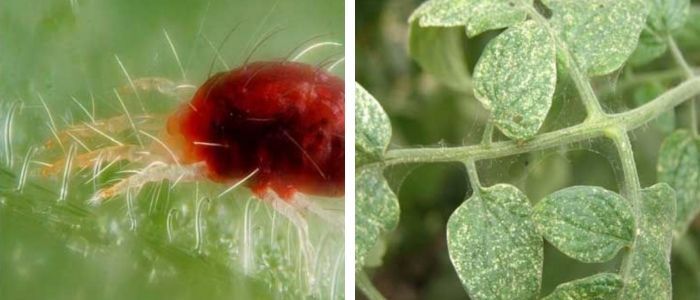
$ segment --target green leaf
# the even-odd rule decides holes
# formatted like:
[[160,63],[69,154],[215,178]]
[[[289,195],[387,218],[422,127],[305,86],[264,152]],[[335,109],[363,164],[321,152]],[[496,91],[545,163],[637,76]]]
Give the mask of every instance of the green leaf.
[[457,90],[471,93],[472,89],[471,78],[464,55],[464,51],[462,43],[463,36],[463,32],[460,28],[456,27],[447,28],[443,27],[421,27],[416,22],[412,22],[410,27],[409,38],[409,51],[412,58],[416,60],[423,69],[451,88]]
[[393,192],[389,187],[382,173],[382,169],[378,167],[370,167],[357,170],[355,183],[356,185],[355,210],[356,214],[355,223],[355,249],[356,269],[360,269],[364,265],[367,254],[374,248],[382,234],[395,228],[398,223],[399,215],[399,206],[397,198]]
[[362,87],[356,83],[355,121],[356,127],[356,139],[355,143],[356,155],[356,165],[361,165],[370,162],[380,160],[383,156],[391,137],[391,126],[388,117],[378,102]]
[[693,137],[692,133],[685,130],[677,130],[665,139],[660,148],[657,168],[659,181],[667,183],[676,190],[677,209],[676,220],[674,228],[674,236],[680,236],[683,234],[690,223],[700,211],[700,141]]
[[534,210],[534,219],[545,239],[568,256],[587,263],[604,262],[612,259],[621,248],[631,244],[634,239],[635,222],[632,211],[627,201],[618,194],[599,187],[589,186],[574,186],[556,192],[548,196],[537,204]]
[[623,282],[619,275],[610,273],[602,273],[576,280],[559,285],[551,294],[541,300],[577,300],[581,299],[592,300],[596,300],[619,299],[617,297],[623,286]]
[[526,16],[526,10],[522,5],[532,5],[532,0],[513,0],[509,1],[499,0],[431,0],[424,3],[416,9],[409,19],[410,22],[417,20],[421,27],[444,27],[465,26],[467,35],[471,37],[479,34],[487,30],[503,28],[511,26],[525,20]]
[[672,230],[675,217],[675,191],[664,182],[642,190],[642,196],[640,209],[641,217],[638,221],[636,241],[633,249],[623,266],[623,275],[625,279],[625,284],[620,299],[671,299],[671,284],[670,255],[672,240]]
[[667,44],[663,37],[650,29],[646,28],[641,33],[638,45],[629,60],[630,64],[637,66],[641,66],[646,64],[659,57],[665,53],[667,49]]
[[551,106],[556,83],[556,60],[554,44],[546,29],[531,20],[509,29],[488,43],[476,66],[474,74],[475,86],[475,95],[485,106],[491,110],[494,123],[506,136],[519,140],[525,140],[535,135],[541,126]]
[[543,258],[543,242],[531,219],[532,209],[525,195],[515,187],[507,184],[499,184],[492,187],[480,189],[455,210],[447,223],[447,239],[450,258],[471,299],[533,299],[538,295],[541,281]]
[[690,10],[687,20],[684,26],[675,32],[674,31],[673,35],[681,49],[695,49],[700,46],[700,7],[694,5]]
[[670,32],[683,27],[688,17],[690,5],[690,0],[646,0],[647,3],[650,9],[648,20],[649,25],[654,29],[661,32]]
[[607,74],[621,67],[635,49],[646,18],[647,9],[643,0],[622,0],[618,1],[600,0],[581,1],[577,0],[542,0],[553,12],[550,22],[567,48],[573,55],[575,61],[581,70],[591,76]]

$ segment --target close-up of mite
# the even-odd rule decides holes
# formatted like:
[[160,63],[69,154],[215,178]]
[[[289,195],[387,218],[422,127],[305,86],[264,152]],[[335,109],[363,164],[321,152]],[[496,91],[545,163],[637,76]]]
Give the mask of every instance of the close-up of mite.
[[[134,115],[127,110],[118,91],[114,90],[117,99],[124,107],[124,114],[91,123],[83,123],[56,130],[54,138],[46,142],[44,148],[63,147],[71,142],[98,137],[107,139],[111,144],[79,153],[76,146],[69,149],[65,157],[45,166],[41,172],[46,176],[81,169],[91,169],[97,174],[102,166],[123,160],[143,166],[140,170],[99,191],[89,200],[92,205],[98,205],[109,199],[139,188],[150,182],[169,180],[174,184],[201,181],[211,181],[223,185],[219,198],[241,185],[250,188],[253,194],[290,220],[300,230],[300,239],[306,243],[306,256],[311,256],[311,247],[308,243],[308,227],[305,215],[311,212],[342,232],[342,222],[337,213],[326,211],[308,198],[314,196],[336,198],[344,195],[344,81],[321,67],[287,60],[247,62],[238,68],[214,74],[172,113],[164,116],[150,114]],[[192,85],[179,85],[162,78],[129,79],[135,92],[140,89],[174,90],[181,89],[193,89]],[[111,135],[132,130],[137,142],[131,145],[118,140]],[[329,42],[309,46],[305,51]]]
[[343,1],[211,0],[176,3],[164,0],[134,1],[47,0],[46,7],[35,8],[22,1],[11,0],[0,5],[0,44],[8,45],[0,56],[0,187],[0,299],[258,299],[341,299],[344,294],[345,240],[345,53]]

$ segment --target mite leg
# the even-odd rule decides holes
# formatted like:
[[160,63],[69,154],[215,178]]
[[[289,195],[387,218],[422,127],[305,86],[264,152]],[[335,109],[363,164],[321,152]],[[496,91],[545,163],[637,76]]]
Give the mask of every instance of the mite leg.
[[196,180],[203,176],[205,171],[205,167],[203,163],[187,165],[168,164],[160,162],[154,162],[135,174],[121,180],[117,183],[109,187],[96,192],[90,200],[91,205],[98,205],[105,200],[112,197],[123,194],[129,189],[139,188],[148,183],[161,181],[166,179],[176,183]]
[[341,210],[337,211],[323,207],[314,201],[309,199],[302,194],[296,193],[293,198],[289,201],[290,205],[294,206],[297,210],[302,211],[306,211],[317,216],[326,222],[331,225],[336,229],[343,230],[344,226],[344,214]]
[[[120,133],[124,131],[133,129],[129,119],[126,115],[122,115],[97,121],[93,123],[85,123],[73,125],[57,133],[57,137],[48,140],[44,145],[47,150],[55,146],[56,138],[62,143],[66,144],[72,141],[82,144],[84,139],[99,137],[104,138],[115,144],[119,145],[123,144],[111,135]],[[134,124],[137,128],[149,131],[157,131],[162,125],[162,117],[154,115],[138,115],[132,117]]]
[[68,161],[72,159],[71,169],[79,168],[80,169],[90,167],[96,164],[100,164],[104,162],[110,163],[121,160],[138,161],[144,158],[154,156],[154,155],[135,145],[121,145],[102,148],[97,150],[77,155],[73,158],[69,157],[59,160],[48,166],[43,168],[41,172],[44,176],[52,175],[64,170]]
[[144,77],[142,78],[136,78],[129,84],[120,88],[119,92],[127,93],[137,91],[155,91],[163,95],[175,97],[181,99],[189,95],[196,90],[197,86],[190,84],[174,82],[166,78],[158,77]]
[[302,249],[302,253],[306,261],[308,270],[309,271],[313,270],[315,262],[313,246],[310,241],[307,219],[302,215],[301,211],[272,192],[268,192],[263,199],[264,201],[269,203],[273,209],[288,219],[297,229],[298,239]]

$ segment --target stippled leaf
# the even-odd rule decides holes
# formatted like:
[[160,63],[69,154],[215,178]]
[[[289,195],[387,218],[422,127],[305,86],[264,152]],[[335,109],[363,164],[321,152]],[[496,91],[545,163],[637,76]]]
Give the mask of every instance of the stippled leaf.
[[563,41],[581,70],[591,76],[607,74],[621,67],[635,49],[642,29],[645,23],[647,10],[644,0],[622,0],[618,1],[600,0],[581,1],[577,0],[542,0],[552,10],[553,14],[550,22],[559,35],[561,41]]
[[671,284],[670,255],[672,239],[672,230],[675,218],[675,191],[664,182],[642,190],[641,207],[640,205],[641,216],[637,225],[637,235],[634,248],[623,267],[626,277],[625,285],[619,299],[671,299]]
[[355,144],[356,154],[356,165],[360,165],[381,159],[388,145],[391,135],[391,126],[388,117],[378,102],[362,87],[358,84],[355,85],[356,97],[355,108],[356,140]]
[[617,297],[623,286],[623,282],[619,275],[608,273],[603,273],[576,280],[559,285],[551,294],[541,300],[578,300],[582,299],[593,300],[608,300],[619,299]]
[[667,42],[665,36],[672,31],[682,28],[688,18],[689,14],[690,0],[645,0],[649,9],[649,14],[646,22],[648,26],[643,31],[640,37],[639,44],[637,48],[630,58],[630,62],[635,65],[643,65],[660,56],[667,50]]
[[537,204],[534,210],[534,219],[540,231],[546,239],[565,254],[580,261],[590,263],[607,261],[613,258],[621,248],[632,243],[634,237],[635,221],[627,200],[618,194],[599,187],[589,186],[574,186],[556,192],[548,196]]
[[491,110],[494,123],[506,136],[519,140],[525,140],[535,135],[541,126],[551,106],[556,83],[556,60],[554,44],[546,29],[532,21],[528,21],[509,29],[494,39],[487,45],[476,66],[474,74],[475,86],[475,95],[485,106]]
[[464,51],[462,43],[463,36],[463,32],[460,28],[454,27],[450,28],[438,27],[420,27],[416,22],[412,22],[410,27],[409,38],[409,51],[412,58],[415,59],[422,68],[453,89],[461,91],[471,92],[472,88],[471,77],[468,70],[464,55]]
[[689,14],[690,0],[645,0],[650,9],[648,19],[647,21],[651,28],[660,32],[669,32],[681,28],[685,23]]
[[665,139],[660,149],[657,168],[659,181],[667,183],[676,190],[677,209],[676,220],[674,228],[674,235],[679,236],[683,234],[689,224],[700,211],[700,141],[694,137],[691,133],[685,130],[677,130]]
[[395,195],[388,185],[382,173],[382,169],[378,167],[369,167],[358,170],[356,174],[355,186],[356,190],[355,205],[356,210],[355,227],[356,232],[355,237],[355,249],[356,269],[362,268],[365,258],[368,253],[376,244],[381,235],[392,229],[398,224],[399,214],[399,206],[398,201]]
[[409,20],[410,22],[417,21],[421,27],[444,27],[465,26],[467,35],[470,36],[475,36],[487,30],[503,28],[513,25],[525,20],[526,16],[526,11],[521,5],[531,5],[533,0],[513,0],[509,1],[501,0],[429,0],[416,9]]
[[463,203],[451,216],[447,225],[447,238],[449,255],[456,270],[471,299],[533,299],[538,295],[541,281],[543,257],[543,242],[531,218],[532,210],[526,196],[514,186],[502,184],[487,188],[482,188]]

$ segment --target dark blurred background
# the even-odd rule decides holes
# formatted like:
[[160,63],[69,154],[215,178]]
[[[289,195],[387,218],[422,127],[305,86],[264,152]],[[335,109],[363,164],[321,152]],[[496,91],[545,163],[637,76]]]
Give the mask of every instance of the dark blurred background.
[[[413,147],[457,146],[475,144],[480,141],[487,114],[478,101],[468,94],[453,91],[422,70],[408,55],[408,18],[422,0],[357,0],[356,5],[356,78],[382,105],[390,117],[393,131],[390,149]],[[379,291],[389,299],[466,299],[466,294],[450,262],[446,246],[445,225],[450,215],[471,193],[464,167],[458,163],[441,163],[392,167],[385,171],[385,176],[398,196],[401,209],[399,227],[383,240],[369,261],[368,274]],[[513,184],[525,192],[533,202],[554,191],[571,185],[598,185],[614,191],[619,189],[616,179],[620,172],[614,148],[604,138],[548,150],[481,162],[477,164],[482,182],[486,186],[501,182]],[[608,112],[623,111],[640,105],[681,81],[683,75],[667,53],[644,67],[626,67],[609,75],[593,79],[594,88]],[[655,164],[661,140],[678,124],[684,124],[683,111],[676,111],[633,132],[633,145],[643,187],[656,183]],[[695,223],[683,243],[674,248],[673,261],[674,299],[697,299],[700,292],[700,262],[698,237],[700,224]],[[546,244],[542,295],[548,295],[558,284],[606,270],[616,272],[620,257],[603,264],[583,264],[567,257]],[[542,131],[550,131],[580,122],[586,115],[568,78],[559,78],[554,103]],[[688,60],[696,66],[700,63],[700,1],[693,1],[694,5],[689,24],[677,35],[677,39]],[[499,31],[491,31],[470,39],[464,38],[464,54],[468,67],[472,70],[483,48]],[[496,133],[497,140],[506,138]],[[358,298],[365,299],[357,289]]]

